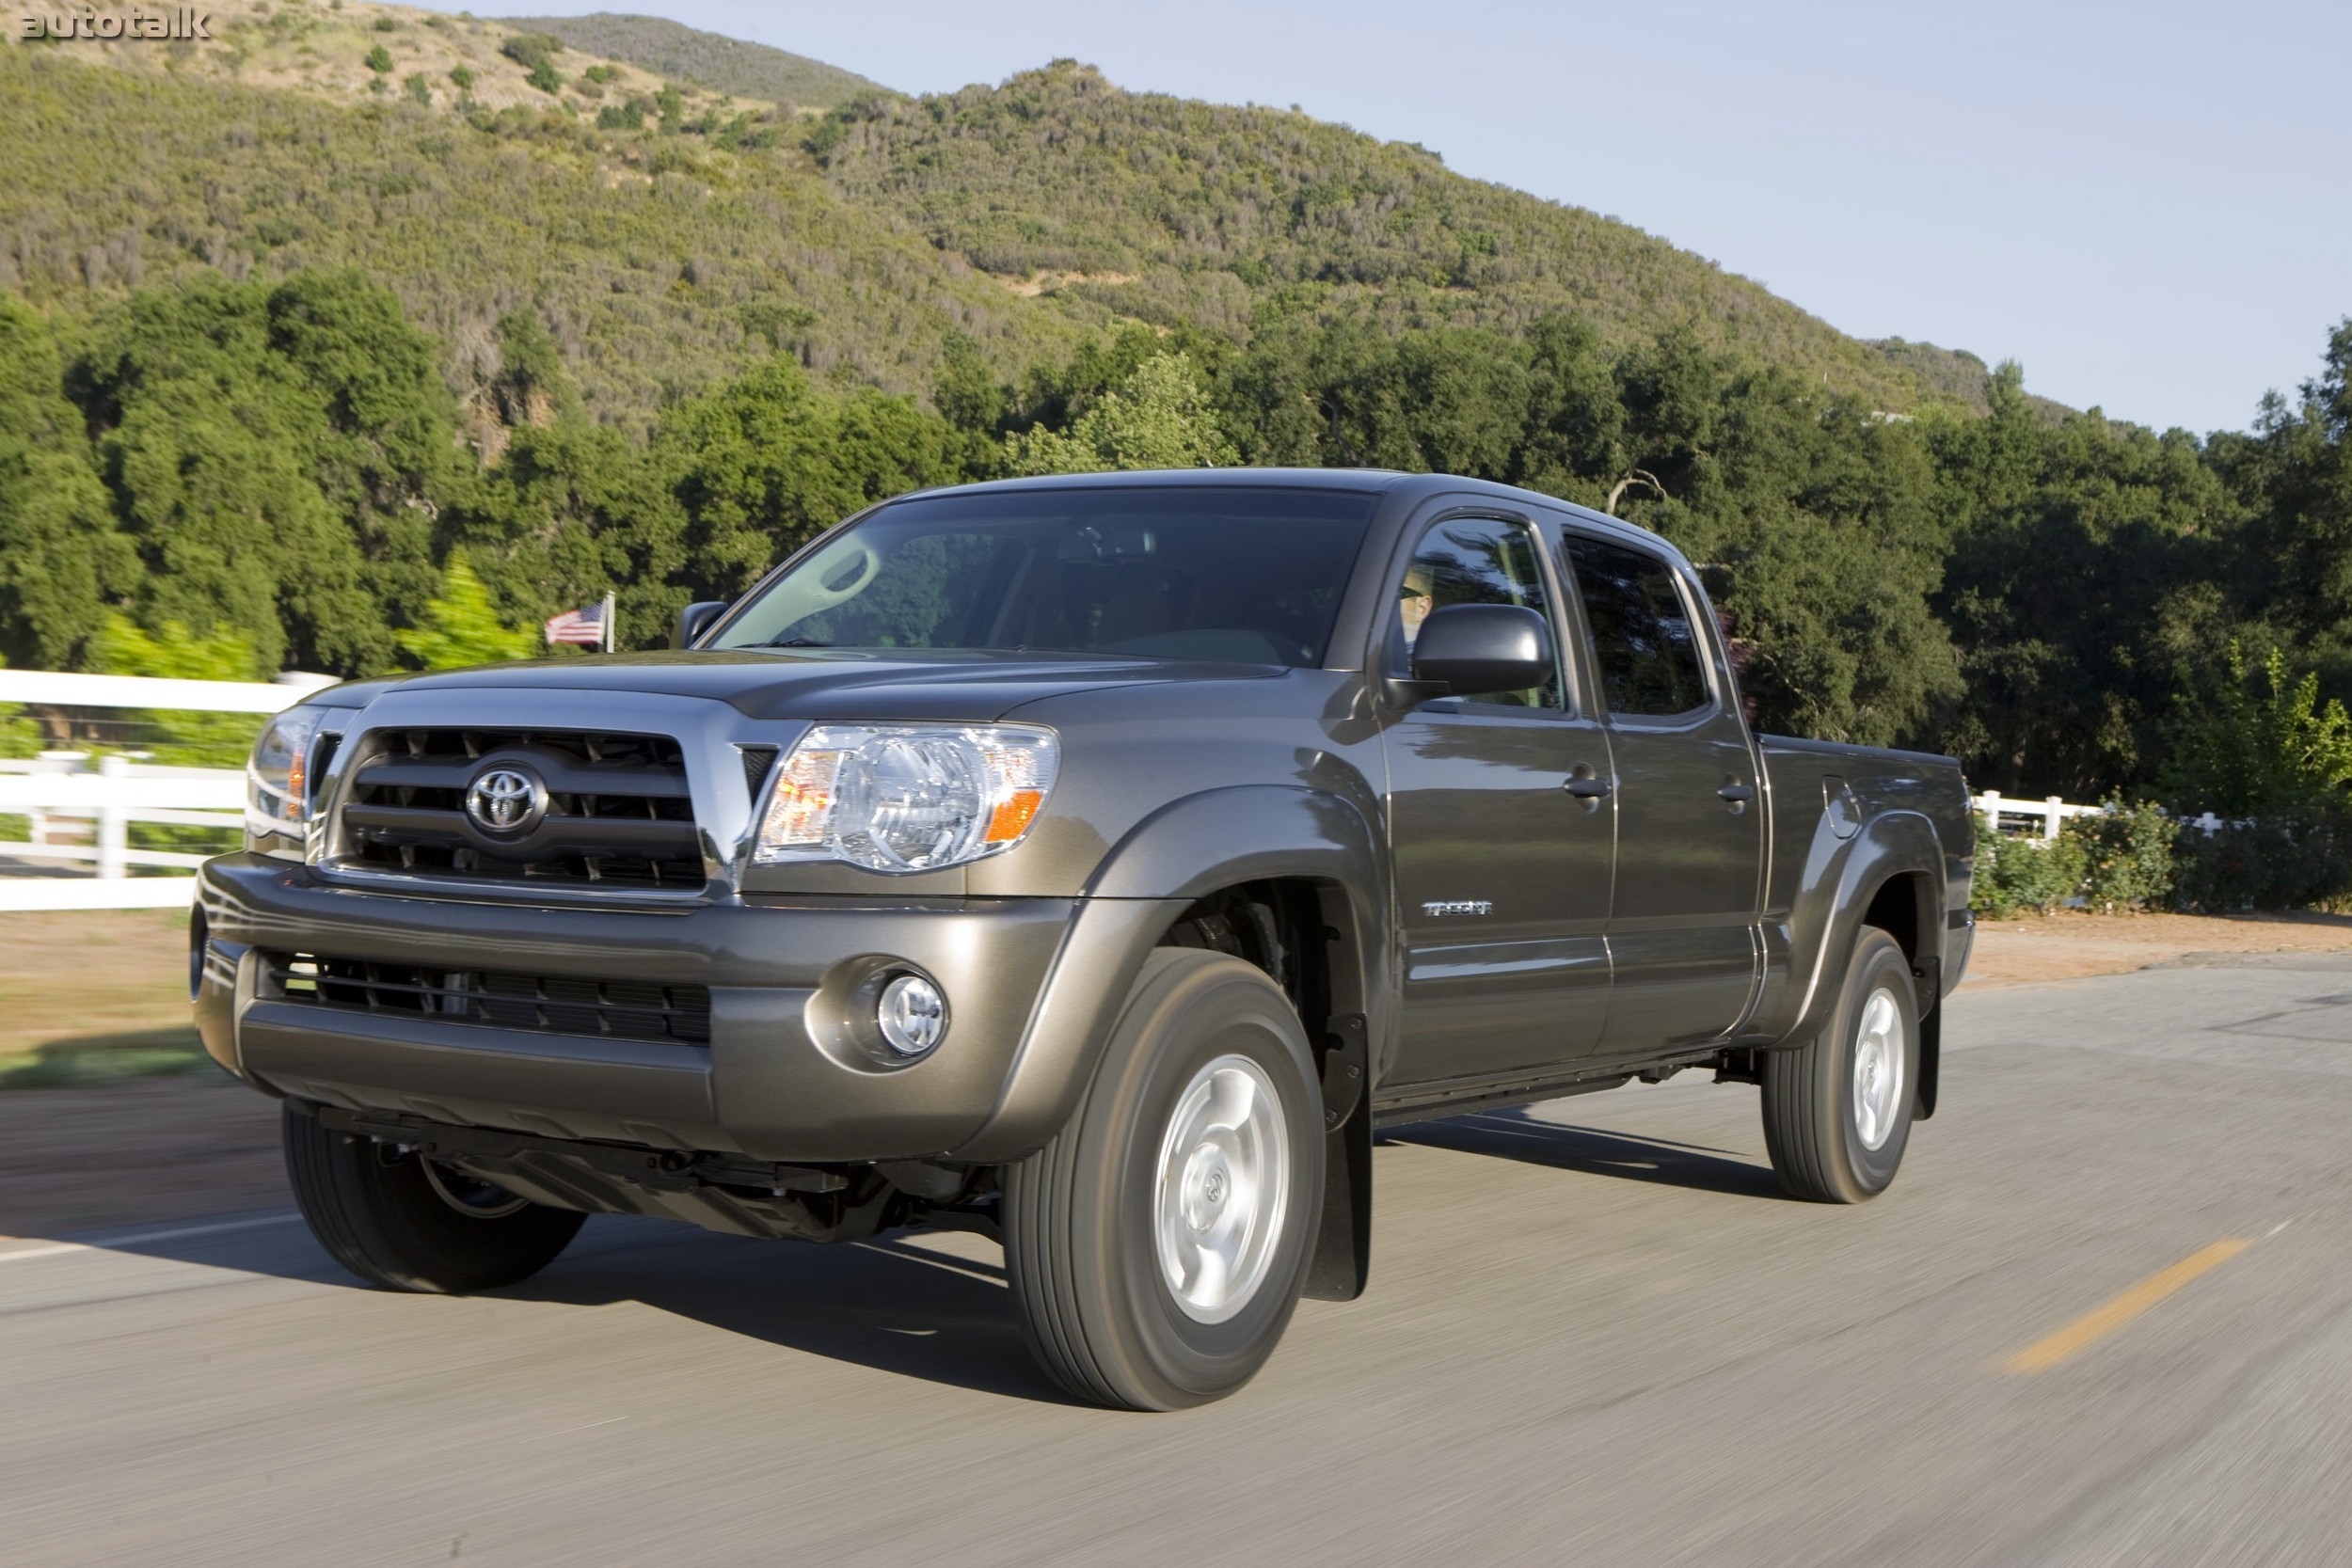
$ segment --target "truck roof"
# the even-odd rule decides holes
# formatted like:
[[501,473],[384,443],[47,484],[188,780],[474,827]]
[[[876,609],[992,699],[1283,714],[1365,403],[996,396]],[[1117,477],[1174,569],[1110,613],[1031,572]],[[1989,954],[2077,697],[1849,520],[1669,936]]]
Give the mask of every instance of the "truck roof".
[[908,492],[878,504],[886,505],[914,498],[1041,490],[1132,488],[1291,488],[1365,493],[1468,491],[1568,513],[1599,528],[1673,549],[1672,544],[1651,531],[1558,497],[1484,480],[1440,473],[1412,473],[1380,468],[1236,467],[1220,468],[1137,469],[1011,478]]

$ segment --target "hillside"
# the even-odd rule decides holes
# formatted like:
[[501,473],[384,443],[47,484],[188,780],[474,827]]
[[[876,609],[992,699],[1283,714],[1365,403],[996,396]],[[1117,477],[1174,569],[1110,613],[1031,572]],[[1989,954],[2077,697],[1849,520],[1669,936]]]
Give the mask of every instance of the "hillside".
[[[742,145],[776,128],[755,120],[729,151],[730,118],[709,135],[597,129],[594,117],[556,104],[464,108],[397,93],[334,100],[324,90],[246,86],[212,67],[108,69],[75,46],[0,48],[0,136],[22,153],[0,186],[0,283],[41,308],[81,314],[176,277],[211,269],[234,279],[279,277],[302,268],[358,267],[390,286],[410,315],[441,340],[450,384],[471,398],[495,370],[494,322],[520,305],[544,315],[594,414],[642,434],[660,406],[785,351],[829,378],[902,392],[929,388],[948,333],[971,337],[1006,373],[1067,355],[1108,312],[1040,308],[938,251],[889,214],[838,198],[799,151]],[[476,101],[500,80],[485,70],[473,84]],[[681,121],[703,125],[690,98]]]
[[[1937,401],[1983,405],[1981,362],[1924,344],[1853,341],[1756,284],[1629,226],[1451,172],[1436,153],[1286,113],[1125,92],[1072,61],[944,97],[907,100],[802,57],[637,17],[499,22],[349,0],[223,0],[208,44],[14,43],[0,52],[0,130],[17,155],[0,195],[0,281],[44,308],[81,312],[194,268],[268,278],[304,267],[357,266],[382,279],[444,344],[451,385],[471,397],[486,375],[490,324],[520,304],[538,308],[597,417],[642,433],[658,408],[783,350],[835,381],[926,394],[952,336],[969,337],[1002,378],[1059,358],[1117,319],[1199,326],[1241,342],[1281,317],[1362,315],[1391,328],[1454,323],[1520,332],[1549,313],[1576,313],[1615,346],[1642,344],[1668,328],[1890,410]],[[815,119],[802,103],[865,87]]]
[[601,12],[580,17],[501,18],[504,25],[557,36],[572,48],[736,97],[803,108],[831,109],[865,94],[886,93],[888,89],[855,73],[787,51],[692,28],[663,18]]
[[1391,327],[1444,322],[1520,328],[1549,311],[1575,311],[1616,341],[1648,338],[1666,325],[1689,325],[1705,341],[1774,362],[1894,408],[1910,405],[1924,390],[1981,405],[1983,364],[1922,344],[1894,343],[1895,354],[1847,337],[1757,285],[1629,225],[1451,172],[1437,153],[1270,107],[1232,107],[1120,90],[1090,68],[1065,60],[1004,83],[921,100],[866,99],[837,110],[815,143],[837,189],[914,221],[939,245],[986,270],[1152,320],[1184,320],[1238,336],[1268,308],[1368,309]]

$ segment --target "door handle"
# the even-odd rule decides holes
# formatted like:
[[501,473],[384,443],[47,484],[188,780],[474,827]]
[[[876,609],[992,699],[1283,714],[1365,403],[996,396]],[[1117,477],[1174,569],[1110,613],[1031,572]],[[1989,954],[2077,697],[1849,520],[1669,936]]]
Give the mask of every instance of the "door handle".
[[1717,791],[1720,798],[1739,808],[1755,798],[1756,791],[1753,785],[1734,781],[1727,783]]
[[1580,765],[1580,770],[1565,781],[1562,786],[1566,793],[1583,802],[1590,808],[1612,793],[1613,786],[1609,781],[1596,776]]

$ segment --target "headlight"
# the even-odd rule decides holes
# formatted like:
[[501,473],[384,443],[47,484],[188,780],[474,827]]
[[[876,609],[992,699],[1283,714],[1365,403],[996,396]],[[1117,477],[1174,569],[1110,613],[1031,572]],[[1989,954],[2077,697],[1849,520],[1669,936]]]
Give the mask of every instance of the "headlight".
[[1055,783],[1058,740],[1050,729],[1009,724],[819,725],[809,730],[772,773],[753,856],[755,863],[837,860],[882,873],[912,873],[961,864],[1010,848],[1023,839]]
[[251,832],[300,836],[305,822],[310,782],[307,774],[313,745],[323,716],[318,708],[296,706],[276,716],[263,729],[248,762],[247,822]]

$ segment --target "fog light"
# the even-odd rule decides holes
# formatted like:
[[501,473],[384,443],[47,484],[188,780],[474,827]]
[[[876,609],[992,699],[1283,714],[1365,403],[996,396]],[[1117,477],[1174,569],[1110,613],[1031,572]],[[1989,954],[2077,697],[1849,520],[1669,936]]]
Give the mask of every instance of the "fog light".
[[887,1046],[900,1057],[911,1060],[929,1053],[942,1041],[948,1026],[945,997],[933,982],[918,974],[901,974],[891,979],[882,990],[877,1006],[877,1025]]

